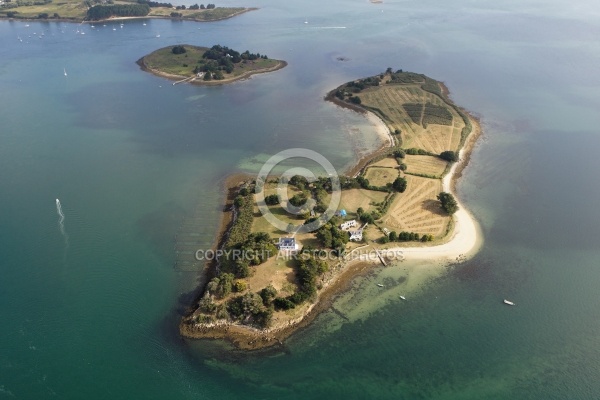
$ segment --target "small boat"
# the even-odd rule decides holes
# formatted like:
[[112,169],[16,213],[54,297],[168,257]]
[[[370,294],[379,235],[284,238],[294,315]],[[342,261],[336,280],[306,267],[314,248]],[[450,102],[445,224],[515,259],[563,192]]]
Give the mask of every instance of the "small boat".
[[64,70],[64,76],[67,76],[67,73],[65,67]]
[[143,26],[146,26],[148,24],[144,23],[143,22]]
[[400,299],[405,300],[407,299],[403,296],[400,296]]
[[377,286],[380,287],[384,287],[384,285],[383,284],[379,284],[378,282]]
[[506,299],[505,300],[504,298],[503,303],[507,305],[514,306],[515,304],[515,303]]

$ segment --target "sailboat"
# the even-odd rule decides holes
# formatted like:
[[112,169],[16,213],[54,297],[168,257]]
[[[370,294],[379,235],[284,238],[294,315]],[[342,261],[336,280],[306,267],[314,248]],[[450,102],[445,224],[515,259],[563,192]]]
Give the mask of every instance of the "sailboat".
[[64,71],[64,76],[67,76],[67,73],[65,68],[63,69]]

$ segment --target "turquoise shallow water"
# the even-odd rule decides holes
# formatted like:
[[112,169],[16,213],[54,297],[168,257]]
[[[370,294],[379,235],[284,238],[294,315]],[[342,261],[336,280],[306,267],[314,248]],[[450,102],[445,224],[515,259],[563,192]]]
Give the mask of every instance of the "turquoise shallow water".
[[[123,28],[47,23],[0,21],[0,398],[288,398],[589,399],[600,393],[600,314],[598,251],[600,193],[595,183],[598,170],[599,46],[600,16],[594,3],[581,1],[566,8],[561,2],[460,2],[451,6],[434,0],[426,2],[335,2],[286,4],[261,1],[260,10],[219,23],[199,24],[164,21],[128,21]],[[447,83],[456,102],[481,116],[485,132],[459,185],[459,194],[481,222],[486,245],[474,260],[450,268],[448,273],[424,286],[409,302],[373,299],[372,276],[356,280],[353,298],[335,305],[342,313],[382,303],[362,318],[348,322],[327,311],[311,326],[288,341],[283,352],[249,355],[226,351],[216,344],[181,341],[176,332],[177,319],[198,274],[174,269],[174,239],[183,221],[197,215],[201,246],[211,246],[218,220],[222,178],[232,172],[257,167],[250,161],[298,145],[321,151],[340,171],[352,164],[356,147],[364,151],[374,144],[370,139],[351,140],[356,126],[367,139],[373,131],[365,119],[321,101],[326,91],[347,80],[380,72],[389,66],[422,72]],[[138,70],[135,60],[158,47],[183,42],[203,45],[217,43],[267,54],[290,62],[284,70],[225,87],[205,88],[172,84]],[[63,205],[65,236],[59,228],[55,199]],[[502,307],[501,298],[516,300],[518,307]]]

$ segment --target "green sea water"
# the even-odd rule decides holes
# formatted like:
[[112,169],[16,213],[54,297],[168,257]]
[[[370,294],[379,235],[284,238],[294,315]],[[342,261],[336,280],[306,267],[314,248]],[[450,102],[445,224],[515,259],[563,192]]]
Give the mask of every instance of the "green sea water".
[[[465,399],[591,399],[600,397],[600,260],[599,162],[600,11],[594,2],[525,1],[387,2],[376,4],[336,0],[325,4],[314,1],[289,4],[267,1],[254,4],[261,9],[229,20],[205,24],[155,20],[90,25],[0,21],[0,398],[294,399],[298,398]],[[403,302],[386,290],[376,290],[375,282],[385,278],[399,290],[408,284],[384,269],[356,280],[352,290],[307,328],[292,337],[278,350],[254,354],[237,353],[218,343],[185,341],[177,333],[177,322],[198,280],[198,272],[175,267],[176,236],[191,218],[199,247],[211,247],[218,224],[224,177],[233,172],[252,172],[267,156],[291,147],[307,147],[325,155],[340,172],[377,143],[367,119],[322,101],[326,92],[345,81],[378,73],[389,67],[421,72],[446,83],[455,101],[481,117],[484,133],[458,186],[459,195],[481,223],[485,244],[477,256],[424,283]],[[177,85],[142,72],[134,61],[156,48],[176,43],[223,44],[235,49],[255,51],[288,61],[286,69],[220,88]],[[502,298],[515,300],[517,307],[503,307]],[[62,231],[56,200],[64,216]]]

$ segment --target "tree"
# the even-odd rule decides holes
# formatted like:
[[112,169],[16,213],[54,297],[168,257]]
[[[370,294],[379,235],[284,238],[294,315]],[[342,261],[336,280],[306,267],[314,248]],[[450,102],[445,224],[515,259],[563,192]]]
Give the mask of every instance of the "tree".
[[362,103],[361,98],[357,96],[352,96],[354,97],[350,97],[350,101],[354,104],[358,104],[357,105]]
[[279,198],[277,194],[273,194],[265,197],[265,203],[268,205],[277,205],[280,203]]
[[455,199],[452,195],[452,194],[445,192],[441,192],[437,197],[440,202],[442,207],[447,213],[451,215],[455,213],[458,209],[458,205]]
[[455,162],[459,160],[458,153],[454,151],[443,151],[443,152],[439,154],[439,158],[449,162]]
[[186,53],[187,50],[181,45],[177,45],[172,48],[172,53],[175,54],[182,54]]
[[295,195],[291,198],[289,199],[289,203],[296,207],[300,207],[306,203],[307,199],[306,194],[303,192],[300,193]]
[[[375,220],[374,216],[370,213],[364,213],[360,215],[360,220],[364,223],[366,223],[373,224]],[[364,234],[363,235],[364,237]]]
[[392,241],[397,241],[398,237],[398,236],[397,232],[393,231],[392,230],[389,234],[389,240]]
[[403,193],[406,189],[407,186],[407,182],[405,178],[399,177],[397,178],[396,178],[392,185],[393,189],[398,192]]
[[277,292],[276,288],[272,285],[271,284],[266,287],[262,289],[259,293],[262,299],[265,306],[269,306],[277,296]]

